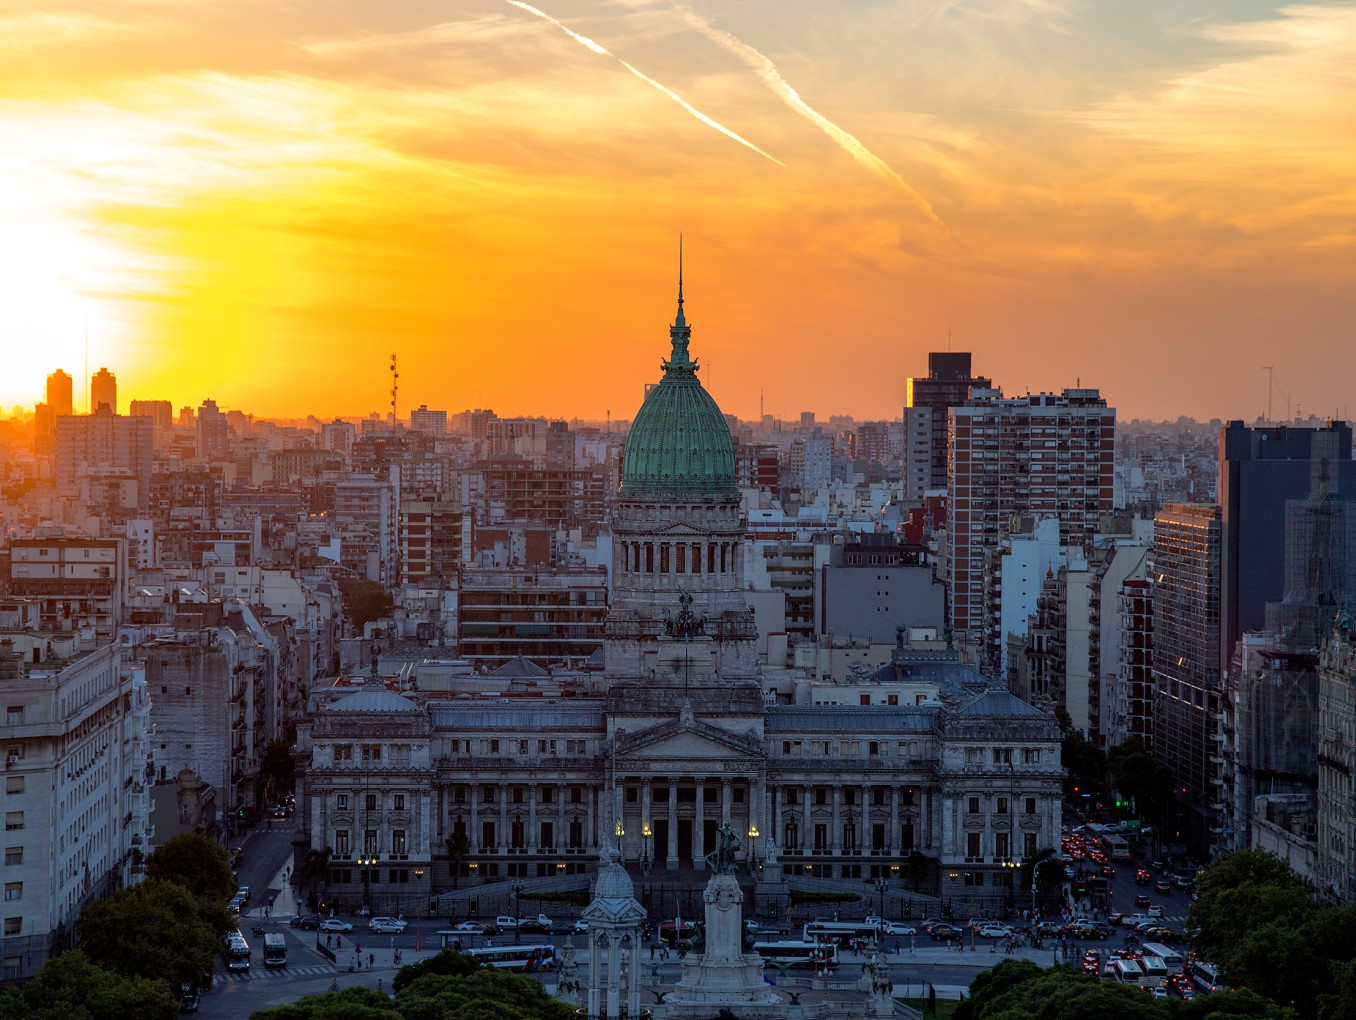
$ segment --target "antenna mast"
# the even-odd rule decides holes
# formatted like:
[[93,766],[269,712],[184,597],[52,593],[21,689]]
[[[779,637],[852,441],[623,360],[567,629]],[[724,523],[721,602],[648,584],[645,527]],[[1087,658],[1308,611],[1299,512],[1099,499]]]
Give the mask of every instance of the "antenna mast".
[[399,426],[398,409],[398,384],[399,374],[397,368],[397,356],[393,353],[390,359],[390,369],[392,386],[390,392],[390,404],[392,417],[395,425]]

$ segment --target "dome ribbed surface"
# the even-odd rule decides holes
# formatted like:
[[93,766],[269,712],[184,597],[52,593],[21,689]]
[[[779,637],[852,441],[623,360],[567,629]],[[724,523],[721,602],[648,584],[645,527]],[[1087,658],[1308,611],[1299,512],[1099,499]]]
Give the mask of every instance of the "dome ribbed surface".
[[595,885],[594,900],[628,900],[633,897],[634,889],[632,881],[624,867],[614,860],[600,869]]
[[688,357],[687,347],[690,329],[685,322],[681,296],[677,318],[670,330],[673,351],[671,359],[663,363],[665,374],[659,386],[652,390],[635,416],[626,442],[621,483],[621,496],[668,496],[737,495],[733,436],[719,407],[697,378],[697,364]]

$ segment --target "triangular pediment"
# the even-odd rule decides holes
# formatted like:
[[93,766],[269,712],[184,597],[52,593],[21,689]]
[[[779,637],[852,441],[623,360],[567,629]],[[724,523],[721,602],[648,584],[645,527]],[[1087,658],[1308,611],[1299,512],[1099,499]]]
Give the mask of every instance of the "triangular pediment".
[[641,731],[618,735],[617,752],[619,756],[637,757],[650,760],[696,759],[736,755],[755,761],[764,759],[765,754],[760,744],[751,734],[743,736],[729,732],[697,719],[685,717],[666,721]]
[[651,533],[655,535],[674,538],[691,537],[696,538],[705,537],[711,533],[686,522],[677,521],[653,528]]

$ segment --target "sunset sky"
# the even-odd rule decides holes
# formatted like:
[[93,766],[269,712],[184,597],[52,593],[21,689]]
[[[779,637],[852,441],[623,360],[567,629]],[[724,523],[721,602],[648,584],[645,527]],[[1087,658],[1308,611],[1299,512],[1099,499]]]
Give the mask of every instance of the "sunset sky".
[[1097,385],[1122,417],[1254,417],[1267,411],[1267,365],[1275,365],[1274,412],[1348,413],[1356,372],[1356,3],[1272,5],[1245,0],[736,0],[678,3],[667,0],[421,0],[0,2],[0,404],[32,406],[56,366],[82,380],[86,328],[91,372],[105,364],[119,377],[119,398],[217,403],[267,416],[385,412],[391,353],[400,356],[402,416],[413,406],[629,419],[667,351],[681,231],[693,349],[716,400],[743,418],[768,413],[895,417],[929,350],[966,349],[1007,393]]

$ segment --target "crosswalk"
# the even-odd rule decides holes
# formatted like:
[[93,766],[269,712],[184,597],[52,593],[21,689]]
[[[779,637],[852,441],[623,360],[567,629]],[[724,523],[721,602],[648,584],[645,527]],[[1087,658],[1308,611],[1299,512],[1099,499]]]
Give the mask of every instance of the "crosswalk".
[[338,973],[335,967],[326,964],[322,965],[251,968],[249,971],[228,971],[225,975],[226,979],[234,981],[245,981],[303,975],[332,975]]

